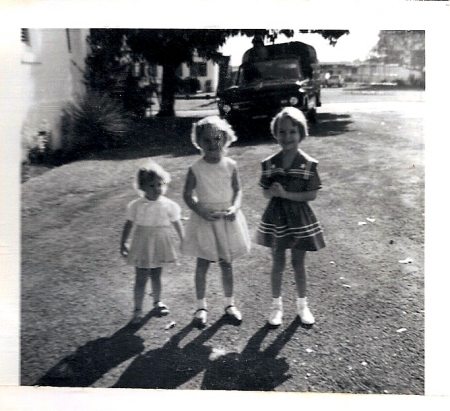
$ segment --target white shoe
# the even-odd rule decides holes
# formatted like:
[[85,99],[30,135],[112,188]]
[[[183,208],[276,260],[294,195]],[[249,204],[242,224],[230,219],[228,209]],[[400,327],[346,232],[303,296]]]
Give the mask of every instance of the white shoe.
[[195,313],[194,320],[197,325],[197,326],[202,327],[206,326],[207,322],[207,309],[203,308],[199,308]]
[[136,324],[140,323],[143,319],[143,310],[141,309],[135,309],[133,313],[133,315],[131,321],[132,324]]
[[279,326],[282,324],[282,320],[283,314],[282,308],[278,307],[273,307],[269,315],[268,321],[270,325],[275,326]]
[[242,316],[241,312],[237,309],[237,307],[233,305],[229,305],[229,306],[225,308],[225,313],[229,316],[233,318],[235,320],[240,322],[241,320],[242,322]]
[[311,325],[315,323],[315,319],[306,303],[303,303],[297,302],[297,312],[303,324],[307,325]]

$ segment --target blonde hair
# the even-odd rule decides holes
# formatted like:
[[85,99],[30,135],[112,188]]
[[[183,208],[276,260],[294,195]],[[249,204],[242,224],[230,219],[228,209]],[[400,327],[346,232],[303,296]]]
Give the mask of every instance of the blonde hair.
[[162,191],[163,195],[167,190],[168,186],[171,180],[170,174],[166,171],[158,164],[152,160],[147,160],[144,164],[140,166],[136,174],[134,185],[134,187],[140,195],[144,195],[144,190],[143,192],[142,185],[146,182],[151,181],[156,178],[162,179],[163,184]]
[[197,122],[192,125],[191,137],[191,141],[194,146],[202,152],[200,145],[199,147],[198,141],[199,135],[203,134],[207,129],[215,129],[223,132],[226,137],[226,141],[224,145],[224,149],[230,146],[233,142],[237,141],[237,137],[234,131],[229,123],[224,119],[218,116],[208,116]]
[[275,138],[278,131],[278,127],[279,121],[283,118],[288,117],[299,129],[300,133],[302,136],[301,141],[309,135],[308,130],[307,121],[302,111],[294,107],[285,107],[275,116],[273,118],[270,125],[270,129],[273,137]]

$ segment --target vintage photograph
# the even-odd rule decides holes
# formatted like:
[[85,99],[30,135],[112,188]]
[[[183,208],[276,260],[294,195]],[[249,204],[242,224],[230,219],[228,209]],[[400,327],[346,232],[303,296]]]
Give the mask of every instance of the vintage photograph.
[[176,16],[156,18],[147,8],[130,7],[134,18],[119,13],[119,2],[78,3],[76,9],[52,6],[52,13],[41,13],[29,3],[2,28],[1,108],[2,114],[2,278],[0,408],[24,411],[35,409],[121,409],[127,406],[213,406],[220,409],[253,405],[265,409],[285,404],[320,409],[357,409],[401,404],[443,406],[449,388],[442,370],[446,370],[445,305],[445,202],[434,200],[443,186],[445,151],[442,141],[445,100],[444,52],[437,46],[444,36],[445,2],[414,2],[369,8],[283,3],[274,1],[256,8],[230,0],[225,8],[190,1],[179,5]]
[[21,137],[21,283],[20,384],[26,386],[226,390],[368,394],[424,394],[424,154],[425,30],[377,30],[370,32],[345,30],[257,29],[59,29],[23,28],[20,33],[23,51],[19,78],[30,85]]

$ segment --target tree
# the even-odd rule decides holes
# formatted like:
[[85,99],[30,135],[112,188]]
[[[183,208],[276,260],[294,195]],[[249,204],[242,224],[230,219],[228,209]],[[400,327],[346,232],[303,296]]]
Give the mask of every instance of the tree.
[[[173,116],[175,96],[177,84],[176,70],[181,63],[185,62],[190,63],[195,52],[201,57],[218,62],[224,57],[218,51],[219,47],[225,44],[227,38],[241,34],[250,37],[257,35],[265,37],[274,42],[279,35],[283,35],[289,38],[295,34],[295,30],[227,29],[132,29],[126,31],[127,43],[133,52],[139,54],[149,62],[161,65],[163,69],[163,75],[161,105],[159,116]],[[318,33],[328,40],[333,46],[341,36],[350,32],[347,30],[298,30],[302,33]]]
[[423,69],[425,65],[425,31],[421,30],[383,30],[379,32],[379,38],[378,43],[371,49],[369,60],[379,62],[386,64],[398,64],[402,66],[412,67],[416,68]]
[[86,70],[84,74],[84,78],[88,89],[94,90],[103,93],[110,94],[110,91],[116,89],[125,79],[129,70],[129,59],[123,58],[123,42],[124,34],[123,30],[117,29],[118,30],[91,29],[87,41],[90,48],[90,52],[86,59]]

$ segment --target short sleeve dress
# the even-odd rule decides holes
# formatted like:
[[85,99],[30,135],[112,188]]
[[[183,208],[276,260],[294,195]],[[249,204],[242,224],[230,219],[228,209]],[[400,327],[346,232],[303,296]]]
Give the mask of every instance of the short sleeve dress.
[[[325,243],[322,228],[313,211],[307,202],[298,202],[274,196],[270,201],[257,228],[256,239],[257,244],[273,248],[294,248],[309,251],[316,251],[325,247]],[[285,190],[290,192],[313,191],[321,188],[321,182],[317,170],[318,162],[303,151],[299,150],[289,170],[282,167],[282,151],[262,161],[262,174],[259,184],[262,188],[267,189],[275,182],[281,183]]]
[[128,204],[126,214],[128,220],[133,222],[133,231],[131,237],[131,242],[127,259],[127,263],[136,267],[143,268],[155,268],[162,267],[166,264],[175,262],[177,257],[173,237],[172,222],[179,220],[181,215],[181,210],[179,205],[161,194],[155,202],[143,197],[135,200]]
[[[190,220],[186,228],[186,232],[182,247],[183,254],[215,262],[222,260],[230,263],[237,258],[243,256],[249,252],[251,242],[245,217],[241,210],[237,210],[235,219],[231,221],[221,218],[215,221],[207,221],[194,212],[191,212]],[[194,163],[191,168],[196,180],[195,192],[199,202],[207,209],[211,211],[226,211],[232,204],[233,199],[232,176],[237,169],[236,161],[224,156],[219,163],[213,164],[208,163],[202,158]]]

